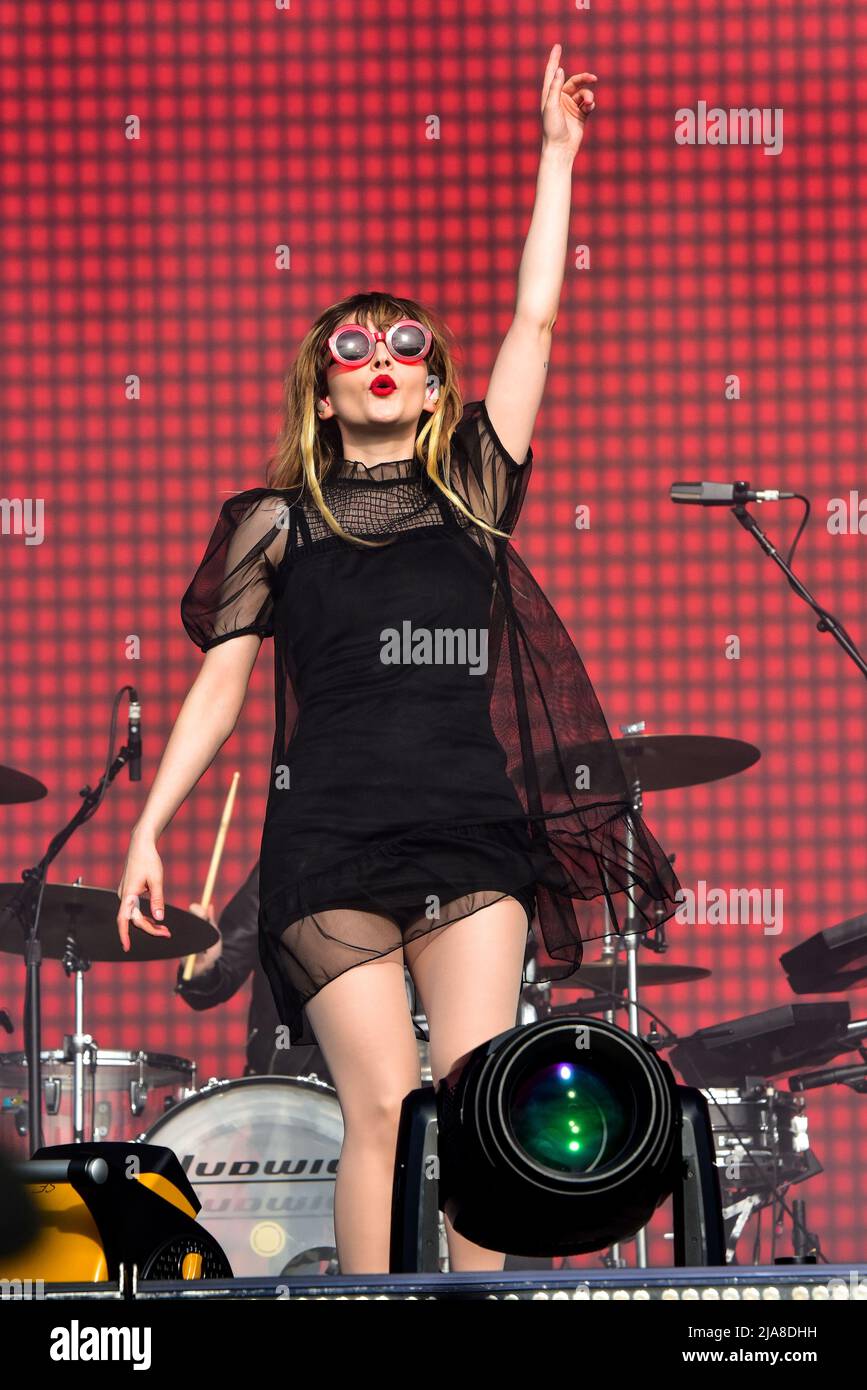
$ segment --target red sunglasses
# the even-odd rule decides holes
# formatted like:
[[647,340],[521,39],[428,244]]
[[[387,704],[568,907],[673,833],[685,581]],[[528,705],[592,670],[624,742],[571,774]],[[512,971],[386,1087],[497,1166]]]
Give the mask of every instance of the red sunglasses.
[[404,319],[390,326],[384,333],[381,329],[372,334],[365,326],[358,324],[344,325],[328,338],[328,346],[334,361],[347,367],[359,367],[370,361],[374,354],[377,342],[384,340],[391,356],[397,361],[404,363],[420,362],[426,357],[432,342],[432,333],[416,320]]

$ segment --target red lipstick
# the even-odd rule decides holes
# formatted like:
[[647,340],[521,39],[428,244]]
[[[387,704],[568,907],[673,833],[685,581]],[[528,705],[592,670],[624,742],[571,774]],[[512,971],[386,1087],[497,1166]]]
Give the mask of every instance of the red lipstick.
[[396,389],[396,384],[391,377],[386,374],[381,374],[375,378],[370,387],[371,392],[379,396],[386,396],[391,394]]

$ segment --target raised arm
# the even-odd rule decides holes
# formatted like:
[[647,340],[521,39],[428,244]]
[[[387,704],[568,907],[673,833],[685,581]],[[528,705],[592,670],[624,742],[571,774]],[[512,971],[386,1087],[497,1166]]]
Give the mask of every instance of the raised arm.
[[565,269],[571,202],[572,166],[581,143],[587,114],[594,108],[594,92],[585,84],[597,81],[595,74],[582,72],[565,79],[562,67],[558,66],[562,50],[558,43],[549,54],[542,91],[543,138],[533,213],[519,269],[515,314],[495,361],[485,398],[488,414],[505,449],[516,461],[525,459],[546,384],[553,329],[556,320]]

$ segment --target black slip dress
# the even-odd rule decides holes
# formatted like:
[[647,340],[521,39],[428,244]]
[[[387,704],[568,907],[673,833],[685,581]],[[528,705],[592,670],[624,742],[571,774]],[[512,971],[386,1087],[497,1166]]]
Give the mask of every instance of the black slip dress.
[[[361,548],[332,532],[304,489],[253,488],[227,499],[180,609],[184,627],[202,651],[246,632],[275,638],[275,732],[260,855],[259,949],[281,1021],[295,1038],[305,1004],[336,976],[509,895],[520,899],[553,966],[543,972],[553,979],[580,966],[583,941],[626,930],[626,896],[637,906],[633,929],[645,931],[675,914],[679,885],[669,862],[630,799],[626,778],[587,672],[569,635],[509,540],[490,537],[438,489],[417,457],[367,467],[339,457],[322,484],[325,500],[340,524],[354,536],[391,542],[378,549]],[[512,535],[532,469],[532,449],[521,464],[505,453],[482,400],[467,404],[450,442],[449,485],[472,514]]]

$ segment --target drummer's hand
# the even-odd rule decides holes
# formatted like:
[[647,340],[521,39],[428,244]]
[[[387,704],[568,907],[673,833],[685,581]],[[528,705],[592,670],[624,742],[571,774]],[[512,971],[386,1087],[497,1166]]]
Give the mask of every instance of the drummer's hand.
[[[193,976],[199,975],[209,968],[222,954],[222,939],[219,935],[217,941],[204,951],[196,953],[193,969]],[[218,930],[214,903],[211,899],[208,908],[207,919]],[[189,911],[200,917],[205,918],[201,903],[192,901],[189,905]]]
[[207,914],[203,911],[202,904],[198,902],[190,902],[188,910],[192,913],[211,922],[212,925],[217,926],[215,906],[213,900],[209,902]]
[[[117,890],[121,903],[116,920],[119,935],[124,951],[128,952],[130,948],[129,929],[131,923],[152,936],[170,937],[171,933],[160,920],[164,914],[163,867],[153,838],[134,835],[131,840],[123,875]],[[139,896],[142,892],[148,894],[156,922],[152,921],[143,914],[139,905]]]

